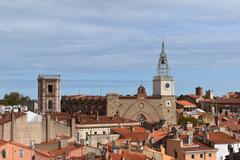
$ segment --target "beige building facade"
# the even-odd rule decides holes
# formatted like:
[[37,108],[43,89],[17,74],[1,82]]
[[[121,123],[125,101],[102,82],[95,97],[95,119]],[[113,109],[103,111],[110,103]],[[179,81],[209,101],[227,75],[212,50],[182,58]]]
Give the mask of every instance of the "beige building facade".
[[147,96],[144,86],[140,86],[138,90],[138,92],[137,96],[121,96],[117,94],[108,94],[107,97],[107,115],[109,116],[113,116],[117,114],[121,117],[134,120],[141,122],[147,121],[150,122],[158,122],[161,120],[165,120],[169,124],[176,124],[176,104],[175,102],[176,100],[174,96]]

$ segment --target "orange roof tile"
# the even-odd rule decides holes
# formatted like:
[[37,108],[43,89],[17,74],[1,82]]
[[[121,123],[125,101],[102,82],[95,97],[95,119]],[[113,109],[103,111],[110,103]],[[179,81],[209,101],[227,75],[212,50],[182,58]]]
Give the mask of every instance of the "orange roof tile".
[[133,127],[132,129],[128,128],[113,128],[112,131],[116,133],[120,134],[121,138],[128,139],[129,139],[134,142],[139,141],[143,141],[147,139],[148,139],[150,133],[145,129],[141,127]]
[[70,145],[72,146],[63,147],[65,148],[58,149],[48,152],[51,156],[52,157],[60,156],[61,155],[66,153],[67,152],[73,151],[74,150],[82,148],[80,146]]
[[0,139],[0,146],[2,146],[6,144],[8,142]]
[[200,97],[200,96],[193,94],[189,94],[186,96],[188,96],[194,99],[199,99]]
[[151,137],[156,141],[157,141],[164,138],[168,135],[168,132],[166,131],[164,131],[160,129],[155,131],[151,134]]
[[196,105],[192,103],[185,100],[178,100],[180,101],[176,101],[176,103],[185,107],[196,107]]
[[122,150],[122,152],[120,153],[110,153],[110,158],[111,156],[112,160],[122,160],[123,158],[123,156],[125,160],[146,160],[148,157],[146,155],[139,153],[133,152],[126,150]]
[[240,143],[240,140],[237,140],[230,136],[222,132],[211,132],[207,133],[209,134],[209,140],[216,144],[227,144]]

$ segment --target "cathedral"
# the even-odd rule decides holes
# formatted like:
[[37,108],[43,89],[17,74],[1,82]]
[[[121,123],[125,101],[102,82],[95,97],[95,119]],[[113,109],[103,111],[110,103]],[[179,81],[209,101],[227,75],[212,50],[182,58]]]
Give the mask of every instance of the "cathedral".
[[117,94],[107,94],[107,101],[106,114],[110,116],[117,114],[124,118],[136,120],[142,122],[146,121],[151,122],[158,122],[162,120],[167,122],[167,124],[176,124],[176,105],[175,101],[176,101],[174,94],[174,80],[172,76],[170,76],[170,69],[168,63],[167,55],[164,46],[164,42],[163,42],[159,60],[157,68],[157,74],[153,78],[153,95],[148,96],[145,89],[142,85],[138,88],[136,96],[121,96]]
[[[146,121],[151,123],[156,122],[164,121],[168,124],[176,124],[176,106],[174,92],[174,80],[170,73],[170,69],[167,56],[164,45],[164,42],[162,42],[162,48],[159,59],[157,67],[157,72],[153,79],[153,93],[150,95],[147,94],[145,88],[141,85],[137,90],[137,94],[133,96],[123,96],[116,93],[109,93],[105,96],[87,96],[81,95],[67,96],[63,96],[61,100],[61,110],[64,112],[81,112],[85,114],[96,114],[110,116],[120,116],[124,118],[139,121],[142,123]],[[39,102],[46,101],[45,105],[41,104],[42,112],[50,110],[53,111],[60,111],[54,109],[51,104],[47,104],[52,101],[54,95],[45,93],[44,96],[39,96]],[[42,89],[43,87],[39,84],[39,88],[46,91],[52,88],[48,85]],[[60,94],[59,87],[53,87],[53,91],[55,88],[59,91],[53,93]],[[56,85],[52,84],[55,81],[51,81],[50,80],[52,86],[59,86],[58,80]],[[58,97],[58,95],[54,97]],[[41,93],[38,94],[41,95]]]

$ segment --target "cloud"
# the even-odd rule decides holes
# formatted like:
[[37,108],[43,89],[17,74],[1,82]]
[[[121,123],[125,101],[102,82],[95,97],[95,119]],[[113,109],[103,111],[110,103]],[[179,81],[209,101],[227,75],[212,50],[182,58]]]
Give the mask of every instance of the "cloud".
[[[103,79],[100,73],[107,72],[107,78],[111,79],[113,73],[118,72],[120,78],[125,78],[124,74],[129,73],[133,74],[140,79],[143,74],[154,75],[161,45],[163,35],[166,41],[166,48],[172,69],[203,69],[234,68],[238,67],[240,59],[239,48],[240,39],[239,34],[240,2],[236,0],[214,0],[210,1],[204,0],[200,1],[196,0],[175,0],[171,1],[161,0],[128,0],[124,1],[96,0],[91,1],[85,0],[80,1],[76,0],[64,0],[60,1],[56,0],[25,0],[9,2],[9,1],[0,0],[0,47],[1,61],[0,66],[2,74],[0,80],[7,79],[34,79],[38,73],[59,73],[77,79],[82,79],[82,74],[94,79]],[[94,78],[88,74],[88,72],[98,76]],[[147,80],[151,80],[151,75]]]

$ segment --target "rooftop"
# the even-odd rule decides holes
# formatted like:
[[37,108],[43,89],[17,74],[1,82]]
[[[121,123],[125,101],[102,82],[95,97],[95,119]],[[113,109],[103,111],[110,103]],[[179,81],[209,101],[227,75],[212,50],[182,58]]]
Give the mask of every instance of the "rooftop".
[[211,132],[207,133],[209,134],[209,140],[214,143],[217,144],[229,144],[240,143],[240,141],[235,139],[235,138],[232,137],[222,132]]
[[188,101],[184,100],[180,100],[176,101],[176,103],[185,107],[196,107],[196,105]]

